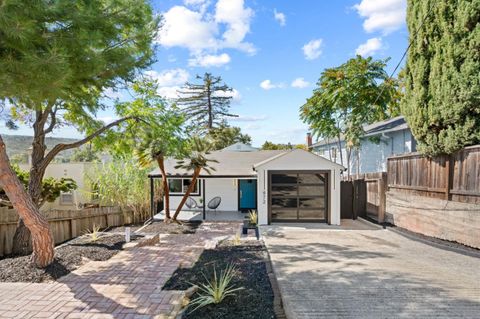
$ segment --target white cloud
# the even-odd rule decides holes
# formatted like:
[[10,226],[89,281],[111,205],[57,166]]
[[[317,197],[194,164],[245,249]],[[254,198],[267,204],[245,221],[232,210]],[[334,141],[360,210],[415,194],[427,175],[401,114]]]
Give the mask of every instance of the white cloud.
[[159,85],[158,92],[161,96],[169,99],[173,99],[178,98],[178,91],[185,82],[187,82],[190,75],[186,70],[179,68],[175,69],[172,69],[159,72],[152,70],[144,72],[145,75],[157,81],[158,85]]
[[308,60],[312,60],[316,59],[320,56],[322,52],[321,48],[323,40],[321,39],[314,39],[316,40],[312,40],[303,46],[302,49],[306,59]]
[[407,0],[384,0],[380,1],[376,0],[363,0],[353,7],[357,10],[358,14],[366,19],[363,24],[363,27],[366,32],[382,31],[384,35],[397,30],[405,24],[406,18],[406,14]]
[[232,91],[218,91],[214,93],[215,96],[232,97],[232,103],[233,103],[237,104],[240,103],[242,97],[240,93],[237,89],[232,89]]
[[311,85],[310,84],[310,83],[303,78],[304,77],[300,77],[295,79],[294,79],[291,84],[292,87],[297,88],[305,88]]
[[165,70],[159,73],[159,72],[152,70],[144,72],[146,76],[148,76],[157,81],[157,82],[160,87],[169,86],[183,85],[187,81],[189,77],[189,73],[185,70],[180,68],[175,69]]
[[372,38],[370,39],[369,39],[364,43],[358,46],[356,50],[356,54],[359,55],[366,57],[370,56],[374,54],[383,47],[382,40],[381,38]]
[[284,13],[280,12],[278,12],[275,8],[274,10],[274,16],[275,20],[277,20],[281,26],[285,26],[286,24],[286,17]]
[[243,115],[239,115],[239,116],[235,118],[229,119],[230,121],[243,122],[254,122],[263,121],[267,119],[268,118],[266,115],[254,116]]
[[194,11],[182,6],[175,6],[163,14],[164,24],[159,31],[157,42],[166,47],[173,47],[177,46],[187,48],[191,51],[200,51],[206,49],[217,47],[217,40],[215,37],[218,32],[217,26],[214,22],[206,20],[200,12]]
[[260,87],[265,90],[268,90],[278,88],[284,88],[285,86],[285,84],[281,83],[277,83],[277,84],[270,82],[272,81],[268,79],[266,80],[265,80],[260,83]]
[[[250,25],[254,12],[251,8],[245,7],[244,0],[218,0],[213,10],[208,10],[211,3],[210,1],[194,0],[185,0],[184,4],[190,7],[180,6],[175,6],[163,13],[164,25],[160,28],[156,42],[165,47],[182,47],[188,49],[194,60],[199,56],[204,57],[214,56],[218,50],[228,48],[240,50],[250,54],[256,54],[256,47],[251,43],[244,41],[246,36],[250,31]],[[222,53],[220,56],[225,59],[226,55]]]
[[219,55],[198,55],[190,59],[189,60],[189,66],[196,67],[194,66],[207,67],[219,67],[229,63],[231,59],[229,55],[225,53],[223,53]]
[[123,93],[118,90],[115,90],[111,88],[108,88],[103,91],[103,95],[107,98],[112,99],[120,99],[123,97]]
[[250,32],[250,23],[254,13],[252,9],[244,6],[244,0],[218,0],[216,5],[215,22],[219,23],[223,23],[228,26],[222,36],[223,40],[222,47],[239,49],[250,54],[255,54],[256,50],[252,43],[243,42],[246,34]]

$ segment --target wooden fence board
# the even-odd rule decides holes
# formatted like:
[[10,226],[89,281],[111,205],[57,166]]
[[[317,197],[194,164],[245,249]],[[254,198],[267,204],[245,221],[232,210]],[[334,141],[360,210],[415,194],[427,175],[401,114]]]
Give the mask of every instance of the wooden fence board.
[[[52,210],[47,212],[43,212],[47,218],[56,244],[64,242],[83,234],[87,231],[92,229],[94,225],[103,228],[110,226],[120,226],[137,222],[142,222],[130,211],[123,211],[117,207],[101,207],[99,208],[92,208],[80,210]],[[0,207],[0,256],[11,254],[13,243],[13,238],[18,220],[18,214],[14,209],[10,209],[6,207]]]

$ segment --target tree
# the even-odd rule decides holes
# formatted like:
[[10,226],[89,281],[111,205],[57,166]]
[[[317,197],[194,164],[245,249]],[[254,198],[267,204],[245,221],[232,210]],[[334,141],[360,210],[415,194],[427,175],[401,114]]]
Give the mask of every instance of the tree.
[[163,99],[158,93],[158,87],[157,83],[151,81],[147,80],[136,82],[133,89],[137,96],[133,101],[125,102],[123,108],[132,109],[139,109],[144,111],[142,125],[139,130],[133,131],[133,136],[126,138],[113,138],[111,142],[117,144],[122,142],[121,152],[129,154],[133,150],[136,154],[142,167],[149,167],[154,160],[158,165],[162,176],[162,188],[164,193],[165,203],[164,207],[165,213],[165,221],[170,221],[169,200],[169,191],[164,162],[165,157],[170,156],[175,157],[179,157],[183,156],[184,142],[183,130],[184,118],[175,106],[169,107],[166,106]]
[[[77,189],[77,184],[73,179],[69,178],[63,178],[58,179],[51,177],[42,179],[42,191],[40,200],[38,206],[41,207],[44,203],[49,202],[53,202],[60,196],[62,192],[69,192],[73,190]],[[29,174],[28,172],[23,170],[17,165],[12,165],[13,170],[26,190],[28,188]],[[12,206],[12,204],[7,196],[4,191],[0,187],[0,204],[7,206]]]
[[98,162],[101,160],[99,154],[99,152],[94,150],[90,144],[88,147],[85,147],[78,149],[75,150],[69,160],[69,162]]
[[212,170],[215,170],[215,168],[211,167],[209,163],[218,163],[218,161],[213,159],[209,159],[208,156],[212,149],[212,145],[206,141],[201,139],[195,136],[192,140],[192,144],[185,159],[178,161],[178,165],[174,167],[177,169],[182,169],[188,172],[193,171],[192,179],[188,188],[177,208],[173,217],[173,220],[176,221],[179,214],[190,194],[193,190],[196,184],[198,177],[203,169],[210,175]]
[[307,146],[304,144],[293,144],[289,143],[285,144],[276,144],[272,142],[269,141],[265,141],[261,148],[263,150],[288,150],[299,149],[308,150]]
[[[46,220],[38,211],[43,176],[46,168],[59,152],[81,146],[113,127],[125,121],[132,120],[133,116],[121,118],[107,125],[95,118],[96,111],[106,108],[101,102],[106,88],[114,88],[133,79],[137,71],[150,65],[153,61],[153,49],[151,45],[158,27],[158,19],[154,18],[148,1],[124,0],[95,0],[84,2],[65,0],[51,1],[10,1],[2,4],[0,15],[0,84],[0,101],[6,101],[11,113],[5,119],[11,128],[19,122],[33,127],[32,160],[28,190],[31,201],[25,202],[27,195],[11,168],[6,154],[0,156],[0,169],[7,173],[0,175],[0,183],[21,217],[14,239],[14,252],[23,253],[28,245],[30,227],[34,227],[38,238],[32,238],[36,265],[47,266],[53,259],[53,243]],[[69,124],[87,136],[83,139],[73,143],[61,143],[46,152],[45,137],[57,128]],[[14,199],[9,195],[10,190],[16,195]]]
[[177,101],[178,106],[184,111],[186,118],[190,120],[192,130],[199,134],[210,132],[214,128],[224,126],[228,117],[238,117],[236,115],[229,113],[230,104],[233,97],[232,95],[233,89],[222,83],[222,78],[213,76],[209,73],[205,73],[202,77],[197,74],[196,79],[201,80],[200,84],[191,83],[187,82],[183,88],[179,91],[180,97]]
[[480,32],[479,15],[480,9],[479,2],[470,0],[446,1],[413,1],[408,1],[407,20],[411,44],[405,69],[406,79],[405,96],[400,105],[417,143],[418,150],[427,155],[450,154],[466,146],[480,143],[480,47],[479,36]]
[[252,139],[248,134],[242,134],[240,127],[231,127],[223,125],[219,127],[211,129],[207,134],[206,137],[210,142],[212,144],[213,150],[217,150],[222,149],[231,145],[239,142],[245,144],[250,144]]
[[313,94],[301,108],[301,119],[309,125],[315,135],[325,138],[337,138],[339,145],[338,149],[341,153],[341,137],[345,139],[347,154],[347,164],[348,174],[350,174],[350,162],[352,150],[357,150],[357,156],[360,145],[360,140],[364,134],[363,126],[386,118],[391,116],[391,110],[395,110],[398,99],[397,81],[389,77],[385,70],[387,60],[374,60],[370,57],[366,58],[358,56],[337,67],[326,69],[321,75]]

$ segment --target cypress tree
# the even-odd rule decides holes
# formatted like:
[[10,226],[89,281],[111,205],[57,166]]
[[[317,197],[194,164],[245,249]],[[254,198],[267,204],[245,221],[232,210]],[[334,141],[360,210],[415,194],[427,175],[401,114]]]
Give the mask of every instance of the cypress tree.
[[445,1],[429,0],[408,0],[407,22],[412,44],[409,50],[406,68],[406,81],[405,94],[401,107],[404,114],[418,143],[418,150],[427,155],[450,154],[466,146],[480,143],[480,0],[449,0]]

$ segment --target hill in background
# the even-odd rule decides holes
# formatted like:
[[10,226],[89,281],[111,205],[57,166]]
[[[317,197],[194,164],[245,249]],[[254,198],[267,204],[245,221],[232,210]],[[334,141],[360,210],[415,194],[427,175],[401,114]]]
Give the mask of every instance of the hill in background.
[[[15,162],[26,162],[27,160],[28,149],[31,147],[33,136],[14,135],[10,135],[2,134],[2,138],[6,145],[7,153],[10,159]],[[67,138],[47,137],[45,140],[46,145],[48,150],[52,148],[57,144],[62,143],[71,143],[79,140],[77,139]],[[55,162],[61,162],[71,157],[75,149],[71,149],[60,152],[55,158]]]

